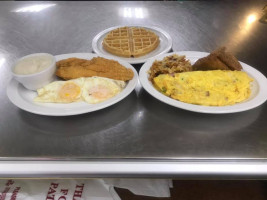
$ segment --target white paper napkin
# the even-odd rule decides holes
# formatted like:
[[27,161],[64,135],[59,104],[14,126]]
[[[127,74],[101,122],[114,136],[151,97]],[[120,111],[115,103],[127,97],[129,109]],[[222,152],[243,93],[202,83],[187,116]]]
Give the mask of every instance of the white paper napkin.
[[[104,179],[105,184],[109,185],[111,187],[115,187],[127,189],[131,191],[133,193],[137,195],[149,196],[154,197],[170,197],[170,188],[172,188],[172,180],[166,179]],[[110,191],[112,195],[115,190],[111,188]]]

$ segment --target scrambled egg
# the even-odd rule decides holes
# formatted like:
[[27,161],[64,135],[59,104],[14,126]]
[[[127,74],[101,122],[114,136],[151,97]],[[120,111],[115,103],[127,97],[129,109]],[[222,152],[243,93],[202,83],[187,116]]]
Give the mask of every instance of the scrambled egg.
[[162,74],[158,76],[153,79],[154,85],[159,91],[168,96],[174,99],[184,102],[192,104],[204,105],[209,106],[219,106],[232,105],[236,103],[241,102],[245,100],[251,95],[250,83],[254,80],[244,72],[240,71],[230,71],[214,70],[212,71],[198,71],[178,73],[174,74],[174,76],[167,74]]

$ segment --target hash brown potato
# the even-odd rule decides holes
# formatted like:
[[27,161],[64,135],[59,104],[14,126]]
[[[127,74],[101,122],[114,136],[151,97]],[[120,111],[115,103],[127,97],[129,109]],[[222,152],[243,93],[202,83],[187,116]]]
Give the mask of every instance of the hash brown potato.
[[185,56],[181,56],[176,54],[172,54],[174,55],[167,56],[161,61],[154,61],[149,71],[148,72],[149,76],[149,80],[153,82],[154,77],[156,77],[161,74],[170,74],[182,72],[192,71],[192,67],[190,61],[185,58]]

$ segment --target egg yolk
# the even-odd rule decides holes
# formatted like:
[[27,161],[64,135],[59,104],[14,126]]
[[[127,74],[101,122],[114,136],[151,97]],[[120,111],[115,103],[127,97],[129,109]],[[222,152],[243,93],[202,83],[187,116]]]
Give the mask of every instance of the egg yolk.
[[108,98],[112,96],[111,92],[107,87],[100,85],[90,88],[90,90],[88,92],[89,95],[97,99],[104,99]]
[[72,101],[76,100],[79,95],[81,91],[80,87],[74,83],[67,83],[65,84],[61,87],[61,88],[59,92],[59,96],[60,98],[71,102]]

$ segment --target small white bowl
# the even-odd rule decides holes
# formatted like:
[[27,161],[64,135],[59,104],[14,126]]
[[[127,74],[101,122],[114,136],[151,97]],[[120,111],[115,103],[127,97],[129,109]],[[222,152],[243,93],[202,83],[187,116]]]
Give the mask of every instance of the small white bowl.
[[[55,77],[56,65],[56,60],[54,56],[50,54],[46,53],[37,53],[35,54],[31,54],[23,57],[17,60],[15,64],[12,67],[11,72],[14,78],[19,82],[26,88],[30,90],[36,90],[53,81]],[[43,55],[47,55],[45,56],[51,57],[52,62],[50,66],[39,72],[33,74],[23,75],[14,73],[14,69],[17,64],[21,61],[26,58],[33,57],[41,56]]]

